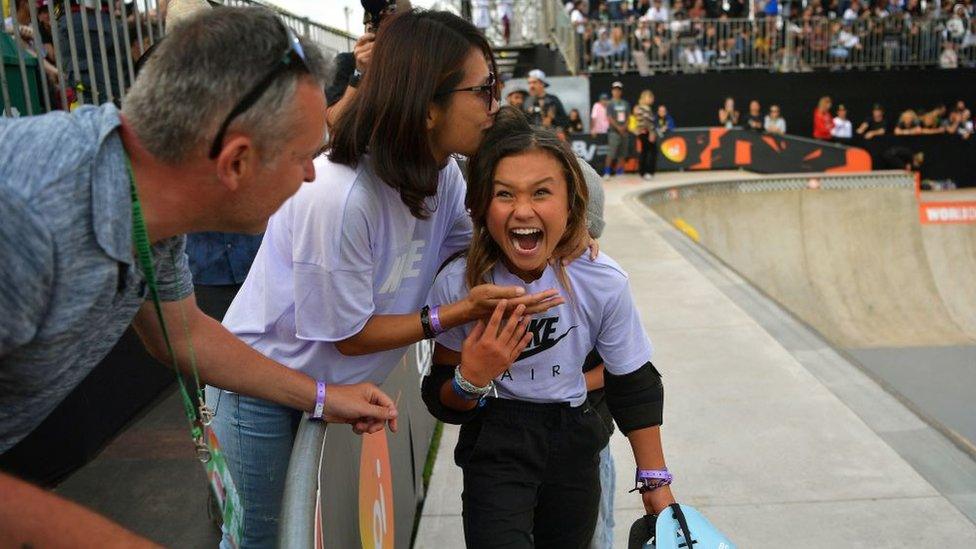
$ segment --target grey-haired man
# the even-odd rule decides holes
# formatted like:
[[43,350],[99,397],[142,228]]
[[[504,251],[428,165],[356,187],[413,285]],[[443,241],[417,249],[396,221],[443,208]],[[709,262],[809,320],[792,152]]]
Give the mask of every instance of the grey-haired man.
[[[185,233],[200,231],[260,232],[273,211],[315,175],[312,160],[322,148],[325,132],[324,59],[314,47],[297,39],[272,12],[258,8],[220,8],[182,21],[157,48],[125,99],[121,114],[113,105],[0,122],[0,318],[0,453],[30,432],[109,350],[129,323],[133,324],[151,353],[167,364],[171,362],[152,300],[147,302],[147,279],[134,253],[138,247],[134,204],[141,204],[165,320],[180,369],[188,370],[193,356],[202,382],[310,412],[322,401],[317,381],[270,360],[241,342],[196,307],[185,252]],[[84,541],[91,544],[136,546],[148,542],[86,510],[5,475],[0,475],[0,545],[49,546]],[[394,401],[371,384],[329,387],[321,415],[330,421],[351,423],[358,433],[397,427]]]

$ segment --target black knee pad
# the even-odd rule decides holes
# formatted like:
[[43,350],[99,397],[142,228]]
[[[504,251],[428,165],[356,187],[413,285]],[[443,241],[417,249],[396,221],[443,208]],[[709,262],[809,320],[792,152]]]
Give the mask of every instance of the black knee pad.
[[469,421],[478,415],[480,408],[476,407],[468,411],[458,411],[444,405],[441,401],[440,393],[444,383],[450,383],[454,375],[454,366],[438,364],[433,364],[428,375],[423,378],[421,388],[422,398],[429,412],[437,419],[445,423],[460,425]]
[[614,420],[624,434],[637,429],[661,425],[663,421],[663,411],[664,391],[660,374],[650,361],[636,370],[628,374],[618,376],[613,374],[608,370],[605,371],[605,383],[607,403]]

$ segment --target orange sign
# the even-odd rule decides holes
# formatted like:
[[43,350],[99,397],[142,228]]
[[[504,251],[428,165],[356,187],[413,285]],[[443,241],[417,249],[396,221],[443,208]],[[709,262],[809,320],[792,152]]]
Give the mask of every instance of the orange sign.
[[687,146],[684,138],[680,137],[672,137],[665,140],[661,145],[662,152],[666,158],[675,163],[680,163],[684,161],[687,155]]
[[924,224],[943,224],[976,223],[976,202],[924,202],[919,204],[920,221]]
[[734,158],[736,165],[742,166],[746,166],[752,163],[752,143],[745,140],[735,140],[735,149]]
[[359,499],[359,515],[360,537],[363,549],[394,549],[394,518],[392,476],[386,430],[381,430],[376,433],[362,436],[363,440],[360,464]]

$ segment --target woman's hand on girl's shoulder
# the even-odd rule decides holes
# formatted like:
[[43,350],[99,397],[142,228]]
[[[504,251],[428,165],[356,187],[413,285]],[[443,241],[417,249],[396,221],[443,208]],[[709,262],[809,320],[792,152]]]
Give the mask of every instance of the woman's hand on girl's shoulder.
[[590,261],[595,260],[599,254],[600,248],[597,240],[591,237],[588,234],[569,255],[561,258],[552,258],[551,263],[554,264],[558,261],[562,262],[563,266],[567,266],[575,260],[589,251]]

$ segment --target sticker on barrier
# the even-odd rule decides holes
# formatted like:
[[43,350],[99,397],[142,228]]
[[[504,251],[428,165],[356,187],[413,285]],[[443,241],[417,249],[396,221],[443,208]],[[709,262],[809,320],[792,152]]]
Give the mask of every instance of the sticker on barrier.
[[359,499],[359,520],[361,545],[365,549],[393,549],[395,537],[394,526],[394,504],[392,471],[386,429],[372,434],[363,435],[362,450],[360,462]]

